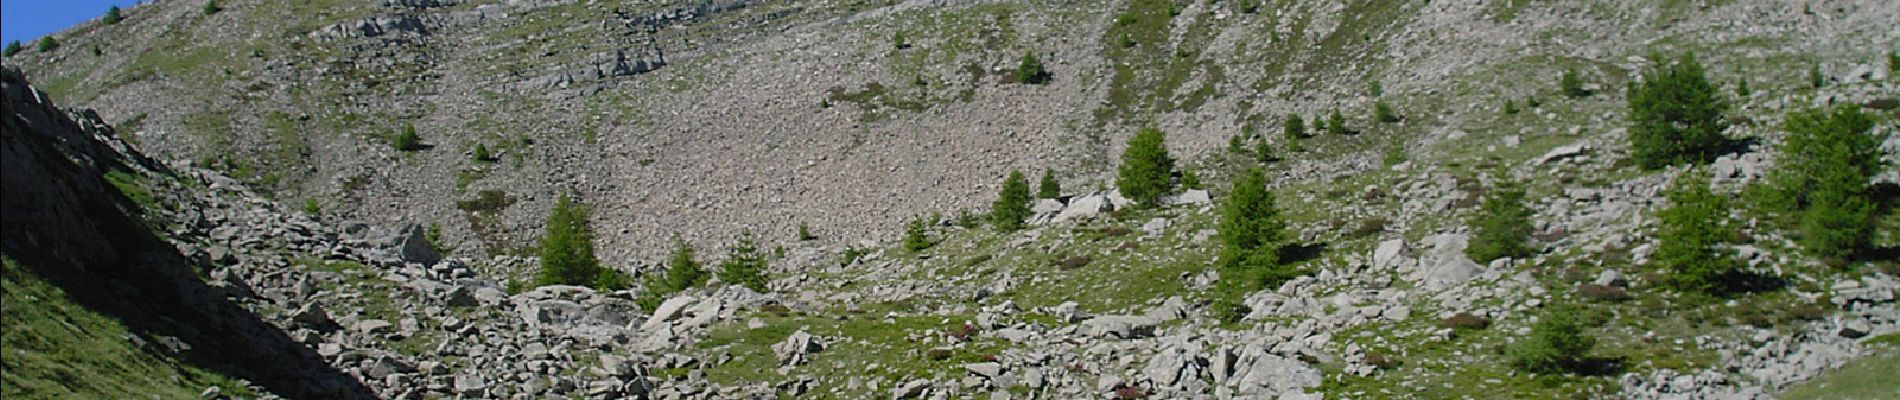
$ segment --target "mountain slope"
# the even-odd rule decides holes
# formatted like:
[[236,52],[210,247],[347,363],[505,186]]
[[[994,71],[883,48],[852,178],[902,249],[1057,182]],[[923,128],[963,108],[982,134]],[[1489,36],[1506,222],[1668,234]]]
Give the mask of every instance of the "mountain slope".
[[[149,193],[194,198],[170,209],[128,190],[99,204],[7,205],[11,219],[154,215],[176,251],[205,266],[205,286],[292,339],[283,345],[380,397],[1083,398],[1767,398],[1816,376],[1880,393],[1894,388],[1864,381],[1865,360],[1891,355],[1900,319],[1894,250],[1900,243],[1892,186],[1900,177],[1894,77],[1899,10],[1882,1],[1599,1],[1114,1],[870,2],[388,1],[228,2],[215,14],[194,0],[165,0],[128,10],[125,22],[62,31],[62,48],[7,58],[74,103],[96,108],[166,163],[107,155],[75,158],[127,162],[69,172],[91,194],[104,170],[175,171],[186,183],[162,180]],[[1760,205],[1756,192],[1787,156],[1791,112],[1864,105],[1883,159],[1867,200],[1877,214],[1866,254],[1839,260],[1814,257],[1798,243],[1804,229]],[[1692,53],[1708,67],[1734,147],[1703,165],[1644,170],[1631,158],[1629,88],[1644,70]],[[1666,187],[1703,176],[1731,204],[1729,232],[1715,245],[1770,288],[1708,297],[1675,288],[1657,257]],[[1300,276],[1269,288],[1225,288],[1219,212],[1237,175],[1262,168],[1288,236],[1277,263]],[[642,278],[629,290],[515,286],[538,268],[533,254],[550,200],[568,193],[590,206],[604,264]],[[712,271],[742,231],[757,232],[769,264],[763,293],[721,281],[655,297],[659,255],[677,243],[694,244]],[[1126,138],[1149,125],[1167,132],[1181,184],[1197,179],[1208,191],[1183,191],[1165,207],[1135,208],[1111,187]],[[1008,171],[1051,169],[1064,185],[1063,197],[1037,201],[1027,230],[984,228],[980,215]],[[1524,189],[1529,253],[1485,262],[1470,259],[1489,192]],[[1514,358],[1553,319],[1597,343],[1559,371],[1532,371]],[[1015,70],[1029,55],[1042,61],[1046,82],[1019,83]],[[8,155],[8,173],[64,163]],[[898,245],[899,226],[916,218],[923,239]],[[396,136],[413,125],[422,145],[398,150]],[[1292,115],[1308,122],[1307,136],[1280,133]],[[102,247],[85,232],[55,242]],[[269,392],[311,390],[290,380]],[[791,234],[806,224],[817,234],[810,241]]]

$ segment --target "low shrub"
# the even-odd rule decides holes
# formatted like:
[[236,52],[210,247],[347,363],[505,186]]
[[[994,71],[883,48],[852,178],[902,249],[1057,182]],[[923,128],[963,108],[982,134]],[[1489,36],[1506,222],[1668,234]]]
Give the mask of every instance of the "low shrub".
[[1602,285],[1591,283],[1587,283],[1578,286],[1577,292],[1581,297],[1592,300],[1603,301],[1618,301],[1627,300],[1631,298],[1628,292],[1623,288],[1614,286]]
[[1364,356],[1363,362],[1366,364],[1382,370],[1395,368],[1403,364],[1397,359],[1377,351],[1367,351]]
[[792,310],[788,307],[780,303],[772,302],[760,306],[759,309],[762,312],[769,313],[778,317],[786,317],[792,314]]
[[959,341],[967,341],[982,329],[972,324],[964,324],[950,329],[945,332],[945,336]]
[[1050,264],[1053,266],[1065,270],[1070,270],[1080,268],[1086,265],[1092,261],[1090,256],[1084,255],[1080,256],[1070,257],[1065,258],[1059,257]]
[[1441,320],[1439,325],[1444,328],[1464,330],[1479,330],[1488,328],[1491,323],[1491,319],[1462,312]]

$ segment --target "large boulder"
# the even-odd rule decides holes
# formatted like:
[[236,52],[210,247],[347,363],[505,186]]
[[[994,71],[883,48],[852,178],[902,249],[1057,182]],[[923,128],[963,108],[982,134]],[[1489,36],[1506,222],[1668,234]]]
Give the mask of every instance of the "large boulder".
[[1161,319],[1147,316],[1101,316],[1082,322],[1084,333],[1091,337],[1130,339],[1153,336],[1155,328],[1163,322]]
[[1100,194],[1093,194],[1075,198],[1052,219],[1053,222],[1061,222],[1092,217],[1112,209],[1108,198]]
[[1185,191],[1179,195],[1165,197],[1164,202],[1170,205],[1176,205],[1203,206],[1212,204],[1211,196],[1208,191],[1199,189]]
[[1321,374],[1319,370],[1299,360],[1263,351],[1265,344],[1257,346],[1249,346],[1243,350],[1235,362],[1232,378],[1226,381],[1235,389],[1235,398],[1275,398],[1283,395],[1300,393],[1306,388],[1318,386],[1321,382]]
[[442,257],[433,244],[428,240],[425,228],[417,224],[410,224],[400,231],[395,249],[398,257],[402,262],[428,265],[432,265],[440,261]]
[[1373,253],[1372,260],[1372,267],[1378,269],[1397,268],[1406,260],[1402,257],[1406,250],[1406,246],[1403,239],[1392,239],[1378,243]]
[[693,303],[695,299],[690,296],[678,296],[666,300],[654,309],[651,315],[641,326],[642,330],[651,330],[662,325],[666,322],[679,316],[681,312],[687,306]]
[[813,336],[803,330],[799,330],[791,335],[785,340],[771,347],[781,366],[802,365],[808,361],[808,354],[823,350],[824,345]]
[[1425,243],[1431,247],[1419,258],[1418,269],[1408,276],[1426,290],[1435,290],[1455,286],[1471,280],[1483,272],[1484,268],[1464,254],[1468,241],[1468,236],[1463,234],[1439,234],[1427,238]]

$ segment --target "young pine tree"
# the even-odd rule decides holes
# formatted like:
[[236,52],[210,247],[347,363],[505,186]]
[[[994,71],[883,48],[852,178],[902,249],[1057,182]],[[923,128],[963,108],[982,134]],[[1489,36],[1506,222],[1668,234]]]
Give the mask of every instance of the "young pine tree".
[[3,52],[0,52],[5,57],[10,57],[22,51],[23,47],[18,40],[14,40],[7,43],[4,48]]
[[1730,288],[1729,282],[1740,270],[1740,265],[1731,252],[1722,246],[1732,232],[1726,225],[1729,203],[1726,198],[1712,192],[1702,170],[1686,171],[1666,194],[1671,206],[1659,212],[1661,226],[1657,234],[1658,246],[1650,261],[1668,273],[1670,284],[1679,290],[1692,291],[1708,294],[1725,294]]
[[1784,158],[1769,180],[1775,190],[1769,201],[1771,209],[1799,216],[1800,244],[1814,255],[1832,260],[1844,259],[1869,246],[1874,232],[1875,208],[1867,182],[1884,167],[1877,138],[1869,133],[1875,124],[1873,118],[1855,106],[1843,106],[1830,111],[1808,110],[1795,113],[1788,118],[1786,130],[1790,133],[1783,147]]
[[215,14],[223,10],[223,9],[217,0],[209,0],[202,8],[202,12],[207,15]]
[[807,224],[802,222],[797,227],[797,231],[796,236],[799,241],[807,241],[816,240],[817,236],[811,232]]
[[588,212],[583,205],[576,204],[564,193],[549,214],[544,235],[541,241],[540,256],[541,268],[536,280],[536,286],[556,285],[587,285],[594,282],[600,274],[600,266],[594,253],[593,236],[588,218]]
[[480,163],[488,163],[496,161],[485,145],[478,143],[477,147],[474,149],[472,157],[473,161]]
[[905,236],[903,241],[905,248],[913,252],[921,251],[932,247],[935,243],[930,240],[927,235],[927,223],[923,218],[919,217],[911,221],[907,226]]
[[1307,136],[1304,120],[1297,114],[1288,114],[1283,124],[1283,134],[1286,139],[1291,140],[1297,140]]
[[1285,222],[1281,216],[1271,192],[1267,190],[1265,174],[1258,168],[1253,168],[1234,182],[1231,193],[1222,205],[1217,235],[1220,245],[1221,281],[1236,290],[1245,291],[1276,284],[1295,275],[1280,263],[1279,252],[1288,239]]
[[991,220],[993,225],[1000,231],[1011,232],[1022,228],[1026,219],[1031,213],[1029,203],[1031,199],[1026,179],[1020,171],[1012,171],[1006,178],[992,207]]
[[1145,207],[1150,207],[1159,204],[1160,198],[1173,192],[1172,172],[1174,168],[1174,161],[1170,156],[1165,144],[1165,133],[1153,127],[1147,127],[1137,132],[1122,155],[1116,183],[1121,194]]
[[1575,368],[1596,343],[1595,338],[1586,332],[1575,306],[1554,306],[1543,311],[1533,325],[1530,337],[1518,343],[1509,350],[1510,364],[1519,370],[1542,373],[1556,373]]
[[1228,153],[1239,154],[1247,152],[1246,141],[1251,140],[1260,139],[1252,123],[1242,123],[1241,132],[1231,137],[1228,143]]
[[1826,83],[1826,79],[1821,70],[1818,64],[1812,66],[1809,72],[1809,78],[1811,87],[1817,89],[1822,88]]
[[1560,80],[1560,90],[1563,95],[1573,98],[1579,98],[1589,96],[1590,92],[1584,89],[1582,81],[1578,73],[1575,69],[1570,69],[1565,71]]
[[1307,130],[1304,120],[1297,114],[1288,114],[1283,124],[1283,136],[1286,143],[1286,151],[1290,152],[1299,152],[1301,148],[1298,141],[1307,136]]
[[1692,55],[1685,55],[1674,64],[1654,66],[1644,73],[1642,81],[1633,83],[1628,87],[1629,117],[1632,123],[1628,136],[1633,157],[1643,169],[1658,169],[1675,163],[1700,163],[1713,159],[1726,141],[1721,132],[1726,128],[1722,117],[1727,104],[1718,97],[1716,89],[1706,78],[1703,68]]
[[1883,165],[1880,156],[1878,139],[1870,134],[1875,123],[1871,116],[1861,111],[1858,106],[1845,106],[1829,111],[1813,109],[1793,113],[1787,118],[1785,129],[1789,134],[1781,149],[1784,158],[1766,181],[1773,187],[1775,196],[1770,202],[1773,210],[1785,213],[1799,212],[1809,209],[1809,198],[1819,190],[1820,178],[1832,168],[1850,171],[1859,178],[1842,175],[1839,179],[1864,182],[1878,172]]
[[657,291],[661,295],[669,294],[703,285],[709,278],[696,259],[694,247],[676,238],[676,249],[671,256],[668,269],[657,286]]
[[1522,203],[1526,192],[1517,188],[1501,188],[1492,191],[1484,200],[1470,222],[1474,233],[1465,254],[1481,264],[1504,257],[1523,258],[1532,255],[1534,250],[1527,244],[1533,227],[1530,219],[1532,212]]
[[1037,197],[1043,199],[1054,199],[1061,196],[1061,189],[1060,184],[1052,169],[1046,169],[1040,180]]
[[1330,135],[1342,135],[1347,133],[1343,116],[1337,109],[1334,109],[1327,119],[1326,130]]
[[1401,117],[1395,112],[1391,106],[1383,101],[1375,101],[1373,117],[1375,121],[1382,123],[1392,123],[1400,121]]
[[40,52],[50,52],[58,49],[60,45],[58,41],[49,35],[49,36],[44,37],[38,42],[37,51]]
[[1018,83],[1031,84],[1041,84],[1048,82],[1049,74],[1041,62],[1034,56],[1033,52],[1026,52],[1015,72],[1015,78]]
[[119,23],[123,18],[119,6],[110,6],[103,18],[103,23],[110,25]]
[[1256,159],[1260,164],[1268,164],[1279,160],[1274,153],[1270,145],[1266,140],[1261,140],[1257,142],[1254,150]]
[[746,231],[741,236],[738,242],[729,248],[727,259],[721,265],[721,271],[718,277],[724,282],[730,284],[741,285],[754,291],[763,293],[767,291],[767,280],[765,274],[767,263],[763,255],[758,250],[750,232]]
[[393,142],[393,146],[397,151],[410,152],[419,150],[421,145],[419,136],[412,124],[405,126]]
[[1181,178],[1181,188],[1189,190],[1198,190],[1203,189],[1199,175],[1190,170],[1183,170]]

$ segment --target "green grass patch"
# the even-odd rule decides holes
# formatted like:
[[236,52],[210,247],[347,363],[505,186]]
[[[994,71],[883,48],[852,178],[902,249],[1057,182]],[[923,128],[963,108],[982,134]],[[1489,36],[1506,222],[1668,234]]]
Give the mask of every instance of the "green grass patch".
[[1822,374],[1808,381],[1797,384],[1784,391],[1778,398],[1791,400],[1814,399],[1893,399],[1900,398],[1900,367],[1900,351],[1890,348],[1873,355],[1854,360],[1839,368]]
[[117,320],[74,303],[62,290],[27,271],[9,257],[4,260],[4,281],[0,281],[0,315],[5,322],[0,328],[0,347],[6,354],[0,358],[0,397],[21,399],[34,398],[133,398],[137,397],[194,398],[208,386],[218,386],[228,395],[251,397],[256,395],[233,379],[189,365],[137,347],[126,339],[133,335]]

